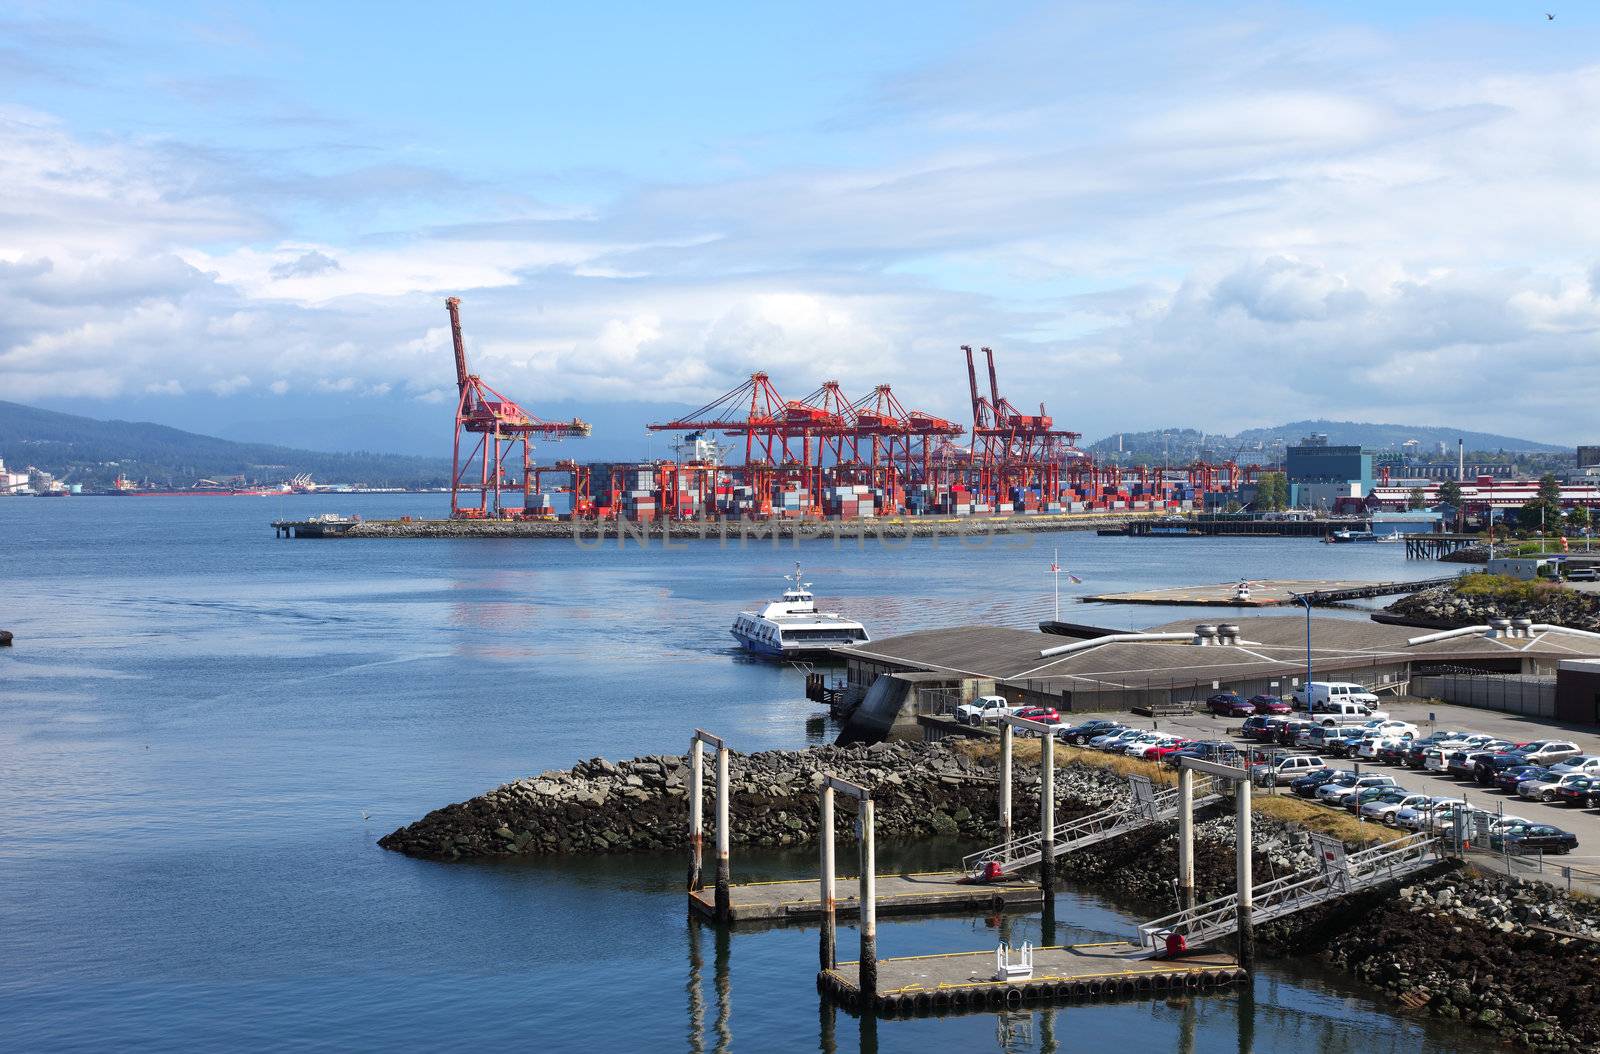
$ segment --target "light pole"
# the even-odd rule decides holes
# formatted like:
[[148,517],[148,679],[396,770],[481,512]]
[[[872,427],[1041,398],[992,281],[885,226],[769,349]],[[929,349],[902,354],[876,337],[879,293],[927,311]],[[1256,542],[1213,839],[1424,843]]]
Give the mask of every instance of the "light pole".
[[1304,594],[1290,594],[1296,600],[1304,605],[1306,610],[1306,669],[1304,685],[1306,712],[1310,713],[1312,705],[1312,692],[1311,688],[1312,676],[1312,607],[1309,597]]

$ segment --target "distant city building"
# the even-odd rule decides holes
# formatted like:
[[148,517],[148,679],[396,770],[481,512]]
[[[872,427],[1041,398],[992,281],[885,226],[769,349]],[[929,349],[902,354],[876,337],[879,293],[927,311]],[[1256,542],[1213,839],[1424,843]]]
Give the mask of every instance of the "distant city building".
[[1286,474],[1290,487],[1291,502],[1295,507],[1332,509],[1343,499],[1362,498],[1371,491],[1373,484],[1373,457],[1358,446],[1330,446],[1326,434],[1307,436],[1299,445],[1289,447],[1285,454]]
[[1600,467],[1600,446],[1577,446],[1577,467],[1581,471],[1594,467]]

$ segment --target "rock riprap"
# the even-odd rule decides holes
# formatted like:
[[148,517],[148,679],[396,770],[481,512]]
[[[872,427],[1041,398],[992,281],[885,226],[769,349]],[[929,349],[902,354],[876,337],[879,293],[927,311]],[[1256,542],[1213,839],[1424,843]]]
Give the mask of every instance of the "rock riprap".
[[[687,847],[689,765],[683,756],[664,755],[614,762],[600,757],[509,783],[473,799],[441,808],[379,840],[382,847],[416,856],[445,860],[539,854],[623,852]],[[944,745],[900,743],[730,755],[730,837],[733,845],[779,847],[815,843],[818,826],[818,791],[825,771],[873,789],[877,829],[880,839],[906,839],[939,836],[993,837],[998,787],[991,769]],[[1101,769],[1064,765],[1056,772],[1060,819],[1099,808],[1127,793],[1124,781]],[[1037,824],[1038,772],[1019,766],[1014,787],[1014,823],[1020,831]],[[705,819],[708,844],[714,829],[714,764],[708,752],[705,767]],[[847,829],[849,809],[840,808],[840,831]]]

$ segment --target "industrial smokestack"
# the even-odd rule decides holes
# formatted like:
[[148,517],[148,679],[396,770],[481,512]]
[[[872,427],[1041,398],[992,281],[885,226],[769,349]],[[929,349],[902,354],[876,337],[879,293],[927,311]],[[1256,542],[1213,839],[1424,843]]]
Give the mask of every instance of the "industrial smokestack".
[[1464,461],[1464,439],[1458,437],[1458,482],[1465,482]]

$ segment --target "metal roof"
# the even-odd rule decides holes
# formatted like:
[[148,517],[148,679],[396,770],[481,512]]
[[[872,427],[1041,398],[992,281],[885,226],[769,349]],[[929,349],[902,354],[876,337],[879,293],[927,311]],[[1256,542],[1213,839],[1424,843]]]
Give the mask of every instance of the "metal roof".
[[[1155,682],[1166,684],[1248,679],[1304,669],[1306,623],[1298,616],[1258,616],[1218,620],[1240,627],[1240,644],[1198,647],[1190,643],[1121,641],[1113,639],[1058,657],[1042,657],[1040,651],[1072,640],[1061,636],[995,626],[973,626],[920,631],[840,650],[848,658],[882,662],[900,668],[943,671],[999,680],[1062,681],[1057,687],[1136,687]],[[1333,671],[1371,665],[1419,661],[1466,661],[1530,657],[1568,659],[1600,657],[1600,638],[1548,631],[1526,639],[1471,635],[1413,645],[1407,641],[1428,631],[1359,620],[1315,616],[1312,621],[1312,661],[1314,669]],[[1151,628],[1150,632],[1190,631],[1197,623],[1192,617]]]

